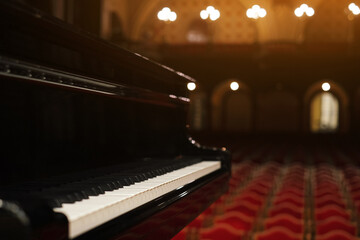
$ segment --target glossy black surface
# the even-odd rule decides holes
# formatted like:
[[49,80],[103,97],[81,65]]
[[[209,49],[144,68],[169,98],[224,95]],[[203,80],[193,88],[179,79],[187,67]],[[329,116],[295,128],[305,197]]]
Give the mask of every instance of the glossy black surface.
[[[0,200],[18,207],[29,220],[23,229],[32,239],[66,239],[68,230],[66,216],[52,212],[52,207],[74,202],[128,185],[204,160],[217,160],[222,162],[222,168],[215,172],[128,213],[87,233],[79,238],[106,239],[139,234],[148,239],[155,235],[169,238],[174,235],[225,190],[230,171],[230,161],[228,151],[203,147],[190,140],[186,128],[186,115],[189,102],[186,96],[186,84],[191,78],[134,54],[86,34],[20,3],[13,1],[0,1],[0,25],[4,33],[0,37],[0,73],[1,85],[0,106],[2,113],[0,120],[0,129],[2,140],[0,179]],[[144,227],[163,220],[165,215],[171,214],[176,218],[169,217],[167,229],[162,223],[160,228],[150,234]],[[0,205],[0,219],[8,219],[8,212]],[[19,216],[10,214],[16,223]],[[190,211],[187,205],[198,206]],[[22,228],[15,224],[10,230]],[[6,233],[1,229],[0,238]]]

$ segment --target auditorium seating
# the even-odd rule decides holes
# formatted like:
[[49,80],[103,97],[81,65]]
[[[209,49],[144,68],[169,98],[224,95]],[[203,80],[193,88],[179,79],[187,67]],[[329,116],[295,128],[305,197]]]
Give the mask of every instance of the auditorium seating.
[[288,153],[280,147],[275,151],[268,147],[263,147],[260,151],[255,148],[247,148],[246,152],[240,155],[242,159],[237,159],[233,162],[231,179],[228,192],[213,204],[183,230],[176,239],[196,240],[207,239],[231,239],[264,240],[350,240],[359,239],[360,213],[360,167],[353,162],[360,160],[360,154],[349,153],[334,149],[329,155],[321,149],[311,148],[305,150],[302,146],[298,146]]

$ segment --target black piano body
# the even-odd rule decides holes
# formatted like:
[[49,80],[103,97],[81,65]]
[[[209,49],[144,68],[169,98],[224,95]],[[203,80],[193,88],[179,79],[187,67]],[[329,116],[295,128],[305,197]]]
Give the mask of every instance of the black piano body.
[[85,33],[21,3],[10,1],[0,1],[0,22],[2,33],[0,41],[1,116],[0,123],[2,140],[0,178],[0,239],[69,239],[68,221],[65,215],[53,211],[54,204],[60,204],[51,198],[54,194],[46,189],[55,189],[65,182],[79,181],[120,170],[132,172],[140,166],[144,169],[166,168],[172,164],[188,164],[205,160],[221,162],[221,168],[192,182],[180,187],[80,235],[76,239],[170,239],[225,191],[230,174],[230,155],[225,149],[206,148],[198,144],[187,135],[186,121],[188,104],[186,84],[194,79]]

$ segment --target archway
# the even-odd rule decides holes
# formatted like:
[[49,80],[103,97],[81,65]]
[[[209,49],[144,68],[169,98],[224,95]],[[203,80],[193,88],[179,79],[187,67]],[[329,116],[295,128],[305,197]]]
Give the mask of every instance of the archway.
[[[328,132],[335,131],[340,133],[344,133],[348,131],[349,125],[349,101],[348,96],[341,86],[333,81],[327,80],[322,80],[324,81],[319,81],[311,85],[306,92],[304,96],[304,121],[305,131],[310,132]],[[323,112],[325,119],[332,119],[333,124],[337,123],[336,128],[332,130],[319,130],[323,128],[329,128],[324,126],[320,127],[320,122],[316,124],[314,123],[315,119],[320,120],[321,111],[319,113],[319,108],[321,109],[321,105],[325,100]],[[330,88],[326,93],[329,94],[323,95],[325,93],[321,86],[326,82],[329,84]],[[331,111],[334,116],[330,117],[330,113],[326,113],[326,111]],[[337,120],[334,120],[336,115],[338,115]],[[318,111],[314,110],[314,106]],[[326,122],[329,120],[321,120]],[[337,110],[338,114],[335,114]],[[313,130],[314,129],[319,129],[317,130]]]
[[339,125],[339,101],[337,97],[333,94],[328,92],[323,92],[315,95],[311,101],[310,106],[310,130],[315,133],[337,132]]
[[[211,101],[212,105],[212,126],[214,130],[221,130],[241,132],[248,132],[252,129],[253,116],[253,112],[252,101],[249,88],[245,84],[240,81],[236,79],[230,79],[219,84],[215,89],[213,93]],[[229,85],[233,82],[238,82],[238,90],[231,90]]]

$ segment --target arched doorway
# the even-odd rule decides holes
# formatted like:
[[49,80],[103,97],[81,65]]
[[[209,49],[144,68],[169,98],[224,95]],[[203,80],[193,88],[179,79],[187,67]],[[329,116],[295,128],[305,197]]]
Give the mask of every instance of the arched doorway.
[[325,133],[336,132],[339,127],[339,101],[337,97],[333,94],[328,92],[323,92],[315,95],[311,101],[310,106],[310,128],[311,132],[318,133]]
[[[214,130],[242,132],[250,132],[253,124],[253,102],[251,97],[251,93],[247,85],[235,79],[230,79],[219,84],[214,90],[211,101],[212,103],[212,127]],[[232,90],[229,85],[233,82],[237,82],[238,86],[236,90]]]
[[[325,81],[320,81],[313,84],[309,87],[304,96],[304,119],[305,129],[307,132],[324,133],[338,132],[339,133],[346,133],[349,128],[349,99],[347,94],[341,86],[330,80],[323,80]],[[324,90],[323,87],[324,83],[328,84],[329,88]]]
[[249,132],[251,128],[252,112],[250,95],[244,91],[233,91],[235,92],[230,92],[224,97],[223,102],[223,126],[226,131]]

